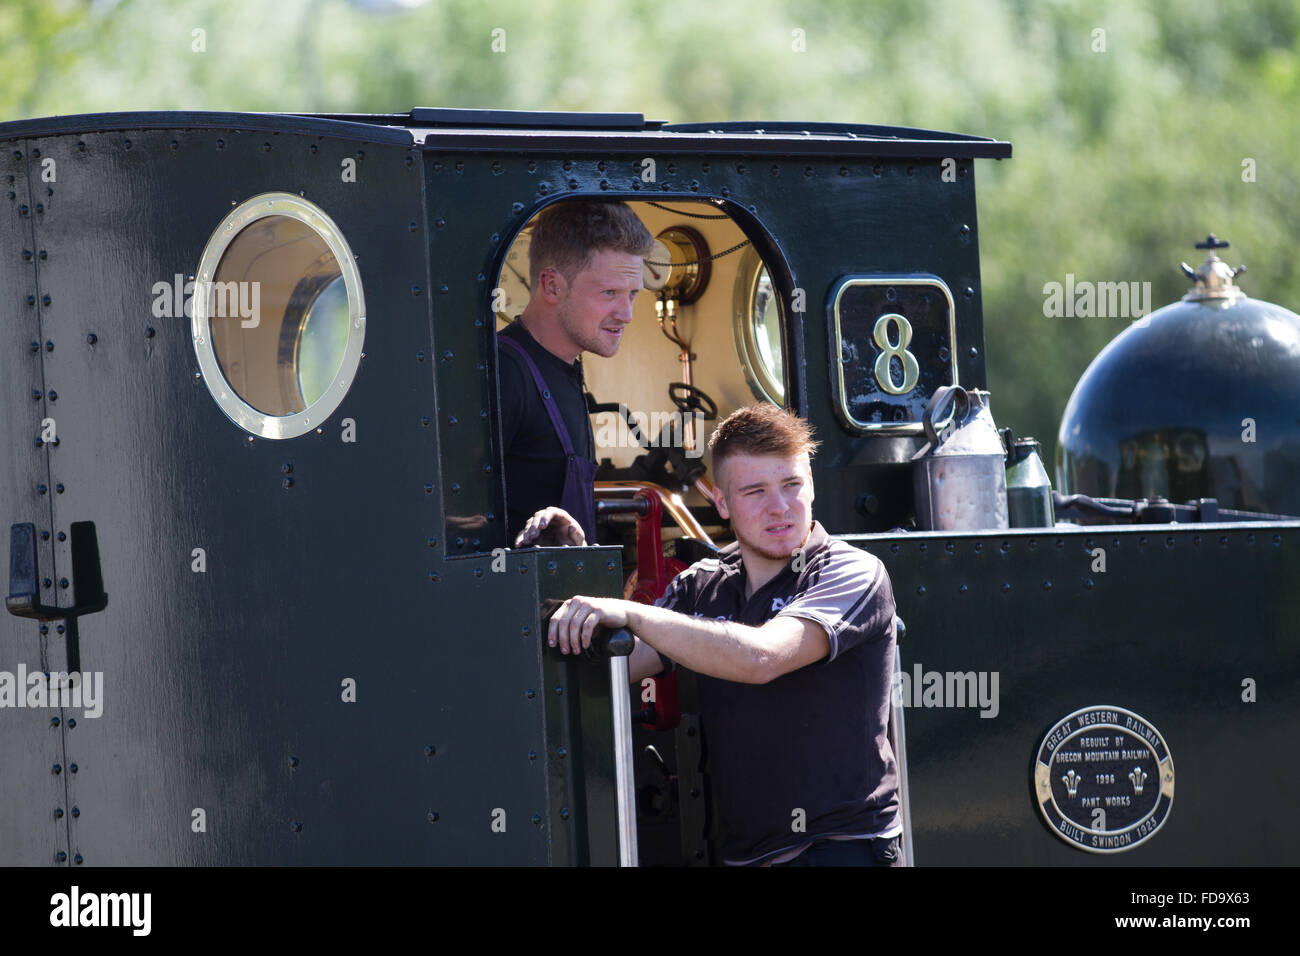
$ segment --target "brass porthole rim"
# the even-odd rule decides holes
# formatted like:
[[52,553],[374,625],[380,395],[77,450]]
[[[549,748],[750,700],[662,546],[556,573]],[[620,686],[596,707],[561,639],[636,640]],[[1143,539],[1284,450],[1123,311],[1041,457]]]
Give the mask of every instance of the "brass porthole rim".
[[[267,192],[252,197],[234,208],[217,225],[204,248],[197,271],[191,323],[192,339],[203,380],[214,400],[231,421],[252,435],[272,439],[288,439],[302,436],[319,426],[338,408],[356,375],[364,343],[366,312],[360,276],[353,254],[339,227],[320,207],[298,195],[282,192]],[[240,397],[222,373],[212,340],[208,296],[199,294],[202,284],[212,280],[227,249],[249,224],[275,215],[295,219],[310,227],[327,245],[339,266],[348,296],[348,338],[342,361],[330,384],[316,401],[300,412],[285,416],[273,416],[252,407]]]
[[[758,353],[758,346],[753,327],[753,297],[759,278],[766,264],[757,250],[750,246],[744,250],[738,269],[733,302],[733,334],[746,381],[755,397],[784,408],[785,382],[778,383],[770,370],[764,366]],[[782,300],[773,288],[773,298],[776,304],[779,326],[784,332],[785,316]],[[783,378],[786,358],[782,344]]]

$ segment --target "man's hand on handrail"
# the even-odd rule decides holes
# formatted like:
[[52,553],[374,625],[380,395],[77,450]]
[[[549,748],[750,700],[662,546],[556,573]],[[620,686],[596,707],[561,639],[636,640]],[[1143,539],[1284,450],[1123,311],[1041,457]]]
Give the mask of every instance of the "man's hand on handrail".
[[571,515],[561,508],[552,506],[541,510],[529,518],[523,529],[515,540],[514,547],[584,546],[586,542],[584,533],[580,525]]

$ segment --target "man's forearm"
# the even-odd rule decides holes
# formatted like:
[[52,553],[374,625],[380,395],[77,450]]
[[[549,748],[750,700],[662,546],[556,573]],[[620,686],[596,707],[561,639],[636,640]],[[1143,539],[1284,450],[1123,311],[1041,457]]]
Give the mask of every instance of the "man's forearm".
[[661,608],[630,602],[627,611],[629,628],[640,639],[664,655],[695,672],[741,683],[761,683],[771,653],[764,645],[758,629],[737,623],[691,617]]

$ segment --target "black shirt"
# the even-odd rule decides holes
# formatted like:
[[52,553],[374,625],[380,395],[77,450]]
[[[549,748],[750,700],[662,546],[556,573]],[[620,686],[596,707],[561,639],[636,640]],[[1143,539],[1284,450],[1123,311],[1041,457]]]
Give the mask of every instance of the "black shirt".
[[697,562],[674,579],[657,605],[686,614],[759,626],[776,616],[791,615],[819,623],[829,635],[830,656],[760,686],[698,675],[700,705],[722,821],[724,860],[730,864],[758,864],[824,837],[895,835],[899,829],[896,763],[887,736],[895,647],[895,606],[890,579],[881,562],[868,552],[829,537],[815,521],[799,572],[790,564],[746,600],[746,573],[737,544],[724,548],[718,557]]
[[[512,545],[528,518],[544,507],[561,505],[567,460],[529,369],[510,348],[498,346],[502,445],[506,487],[508,544]],[[546,350],[517,319],[496,334],[512,338],[532,356],[558,405],[577,454],[594,463],[594,438],[586,403],[581,358],[570,365]]]

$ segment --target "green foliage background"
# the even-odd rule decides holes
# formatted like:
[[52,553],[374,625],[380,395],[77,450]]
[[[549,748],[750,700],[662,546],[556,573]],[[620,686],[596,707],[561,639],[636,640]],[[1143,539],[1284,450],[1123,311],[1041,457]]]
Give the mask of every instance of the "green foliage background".
[[[1051,455],[1061,413],[1075,381],[1099,349],[1125,326],[1124,319],[1045,319],[1043,285],[1066,280],[1151,281],[1155,308],[1186,291],[1177,263],[1201,258],[1190,245],[1211,230],[1234,241],[1227,261],[1251,265],[1242,284],[1250,294],[1300,310],[1300,160],[1300,6],[1295,2],[1034,2],[1030,0],[819,0],[695,0],[502,0],[435,0],[406,10],[391,0],[0,0],[0,120],[69,113],[150,109],[349,112],[405,111],[413,105],[631,111],[673,121],[765,119],[880,123],[948,129],[1011,140],[1013,160],[977,162],[988,363],[996,420],[1040,437]],[[505,51],[492,52],[495,29],[504,30]],[[203,29],[206,51],[193,51],[195,29]],[[1255,182],[1243,181],[1246,159],[1254,160]],[[803,30],[805,52],[794,51],[794,30]]]

